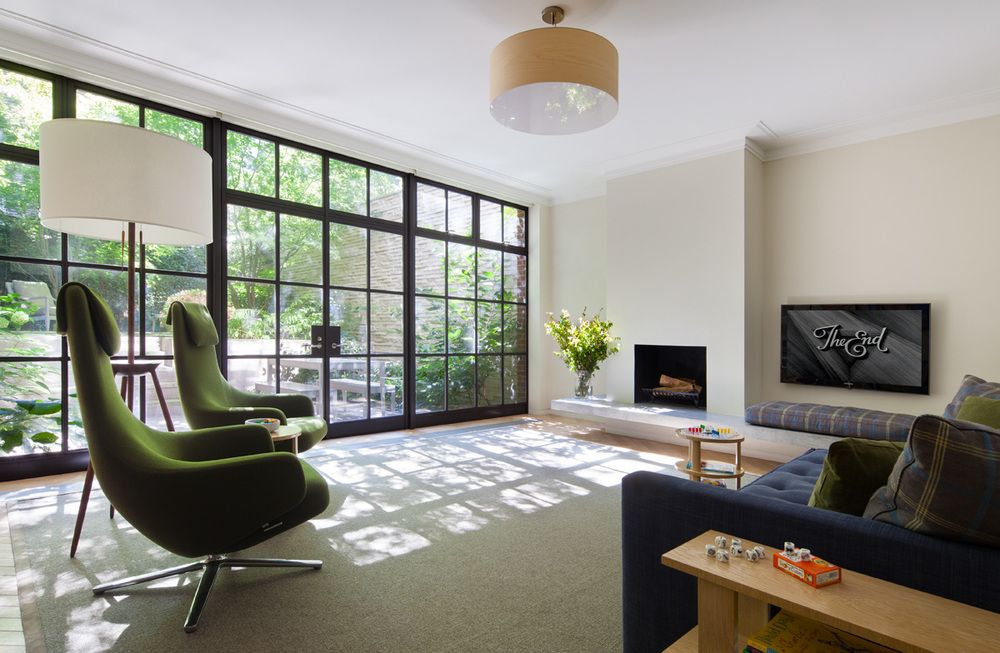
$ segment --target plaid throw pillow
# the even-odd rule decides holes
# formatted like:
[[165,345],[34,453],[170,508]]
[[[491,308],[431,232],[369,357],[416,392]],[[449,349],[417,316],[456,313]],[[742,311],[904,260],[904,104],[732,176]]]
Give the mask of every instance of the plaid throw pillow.
[[1000,431],[967,422],[949,420],[933,415],[922,415],[915,420],[906,444],[885,486],[876,491],[868,502],[864,517],[893,524],[921,533],[983,545],[1000,546]]
[[972,375],[966,375],[958,391],[943,413],[944,417],[953,419],[957,418],[961,405],[966,398],[970,396],[981,396],[996,399],[1000,399],[1000,383],[988,382],[982,379]]

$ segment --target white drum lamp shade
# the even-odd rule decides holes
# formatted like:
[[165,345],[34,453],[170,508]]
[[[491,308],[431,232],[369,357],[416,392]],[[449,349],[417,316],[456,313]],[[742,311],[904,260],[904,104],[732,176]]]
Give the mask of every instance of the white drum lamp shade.
[[107,240],[119,240],[127,223],[134,222],[145,244],[200,245],[212,242],[212,160],[204,150],[178,139],[140,128],[101,121],[76,119],[58,119],[42,123],[40,130],[40,215],[43,226],[60,232]]
[[491,54],[491,114],[500,124],[522,132],[545,135],[573,134],[597,128],[610,121],[618,112],[618,52],[612,43],[600,35],[581,29],[556,27],[534,29],[516,34],[499,43]]

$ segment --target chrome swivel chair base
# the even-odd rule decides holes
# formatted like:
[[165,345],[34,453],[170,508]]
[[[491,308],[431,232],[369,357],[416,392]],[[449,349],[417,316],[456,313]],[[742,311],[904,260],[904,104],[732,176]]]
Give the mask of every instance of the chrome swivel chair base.
[[196,591],[184,625],[185,632],[190,633],[197,629],[198,623],[219,568],[279,567],[286,568],[309,568],[317,570],[322,568],[322,560],[296,560],[249,558],[231,558],[224,555],[212,555],[202,560],[150,573],[98,585],[93,588],[93,593],[97,595],[135,585],[199,570],[204,570]]

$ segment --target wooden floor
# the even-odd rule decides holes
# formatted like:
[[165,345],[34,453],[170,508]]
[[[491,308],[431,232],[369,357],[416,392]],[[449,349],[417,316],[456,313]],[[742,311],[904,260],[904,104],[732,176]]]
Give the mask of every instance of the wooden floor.
[[[0,653],[25,653],[26,647],[18,598],[13,553],[4,497],[4,493],[84,481],[84,472],[71,473],[0,483]],[[688,451],[683,447],[639,438],[610,434],[592,422],[564,417],[534,416],[531,428],[588,441],[645,452],[685,458]],[[396,431],[321,442],[318,447],[331,447],[348,440],[352,442],[373,442],[402,436],[418,438],[425,434],[494,423],[499,424],[522,419],[526,416],[516,416],[401,431]],[[774,462],[744,457],[743,464],[747,472],[758,475],[766,473],[778,465]],[[714,459],[732,463],[734,456],[713,452],[709,455]]]

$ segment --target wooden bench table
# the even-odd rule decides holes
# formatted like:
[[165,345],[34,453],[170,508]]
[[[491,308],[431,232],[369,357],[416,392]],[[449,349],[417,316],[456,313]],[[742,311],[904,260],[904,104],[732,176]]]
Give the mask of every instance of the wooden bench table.
[[[662,555],[661,564],[697,577],[699,625],[663,652],[741,653],[747,638],[768,623],[768,604],[907,653],[959,653],[1000,650],[1000,614],[956,602],[844,569],[842,583],[816,589],[772,567],[773,548],[765,547],[765,559],[754,564],[741,557],[724,563],[706,555],[705,544],[713,542],[716,536],[723,535],[731,542],[732,535],[709,531]],[[743,549],[756,545],[743,539]]]

